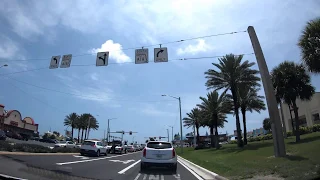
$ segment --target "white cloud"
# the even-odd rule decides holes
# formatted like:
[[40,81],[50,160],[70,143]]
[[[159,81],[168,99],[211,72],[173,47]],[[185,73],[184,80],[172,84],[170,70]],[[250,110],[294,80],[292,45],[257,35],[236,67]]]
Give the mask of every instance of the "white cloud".
[[17,51],[19,50],[18,46],[10,39],[6,37],[0,35],[0,58],[7,59],[18,58],[20,57],[14,57],[17,55]]
[[93,73],[91,74],[90,75],[91,79],[97,81],[98,79],[98,74],[97,73]]
[[197,44],[193,45],[189,45],[184,48],[178,48],[177,50],[177,54],[180,55],[188,54],[195,55],[199,53],[206,52],[207,52],[213,49],[210,45],[206,44],[205,40],[201,39],[199,39]]
[[89,52],[93,53],[109,51],[109,58],[114,60],[118,63],[130,62],[131,61],[129,56],[126,55],[122,50],[122,45],[118,43],[114,43],[113,40],[108,40],[103,44],[102,44],[100,48],[94,48]]

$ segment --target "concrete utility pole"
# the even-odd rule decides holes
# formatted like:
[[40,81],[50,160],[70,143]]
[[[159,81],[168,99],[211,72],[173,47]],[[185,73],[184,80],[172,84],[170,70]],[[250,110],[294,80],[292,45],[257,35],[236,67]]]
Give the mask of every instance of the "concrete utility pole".
[[278,105],[276,99],[273,85],[270,76],[269,72],[263,53],[258,39],[253,26],[249,26],[247,30],[253,47],[260,73],[265,93],[271,124],[273,138],[274,148],[274,153],[275,157],[284,157],[286,154],[284,140],[280,118],[278,109]]
[[169,137],[169,129],[167,129],[167,138],[168,142],[170,142]]
[[168,126],[171,127],[172,131],[171,130],[172,134],[172,138],[171,141],[175,140],[173,138],[173,126]]

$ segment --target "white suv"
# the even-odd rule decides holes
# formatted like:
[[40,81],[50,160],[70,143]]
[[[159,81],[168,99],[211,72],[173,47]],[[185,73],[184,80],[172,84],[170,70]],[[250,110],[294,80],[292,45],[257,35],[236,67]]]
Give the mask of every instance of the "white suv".
[[100,156],[102,154],[107,155],[107,147],[103,145],[101,141],[91,140],[85,140],[81,146],[80,149],[80,154],[83,155],[87,155],[91,154],[93,155]]
[[177,169],[177,156],[175,150],[172,145],[171,143],[162,141],[150,141],[143,150],[141,160],[141,171],[145,170],[147,167],[154,166],[158,166],[167,167],[171,168],[175,173]]

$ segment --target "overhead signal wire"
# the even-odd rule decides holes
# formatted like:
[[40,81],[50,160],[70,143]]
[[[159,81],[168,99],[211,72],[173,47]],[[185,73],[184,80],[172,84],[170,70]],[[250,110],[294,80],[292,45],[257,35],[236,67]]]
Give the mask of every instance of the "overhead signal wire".
[[[148,45],[144,45],[136,47],[126,48],[122,48],[118,50],[110,51],[109,52],[121,51],[132,50],[147,47],[151,47],[165,45],[167,44],[180,43],[182,42],[194,40],[207,38],[219,36],[230,35],[247,32],[248,31],[236,31],[232,32],[224,33],[208,35],[196,37],[183,39],[179,40],[172,41],[160,43]],[[4,60],[0,60],[0,62],[19,61],[46,61],[50,60],[51,56],[47,58],[39,58],[21,59]],[[85,53],[81,54],[77,54],[71,55],[74,57],[78,57],[91,55],[95,55],[97,53]],[[70,54],[72,54],[71,52]]]

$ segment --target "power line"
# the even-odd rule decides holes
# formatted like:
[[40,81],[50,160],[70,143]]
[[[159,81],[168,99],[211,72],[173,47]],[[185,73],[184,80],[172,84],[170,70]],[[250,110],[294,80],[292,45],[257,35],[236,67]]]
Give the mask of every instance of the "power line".
[[54,110],[58,110],[64,113],[69,113],[67,112],[66,112],[57,107],[54,106],[48,103],[37,98],[26,91],[25,91],[17,86],[10,82],[8,82],[10,85],[16,88],[26,94],[27,94],[32,98],[38,101],[39,102],[40,102],[50,107],[54,108]]
[[[172,59],[168,60],[168,62],[179,61],[193,60],[200,59],[210,59],[224,57],[224,55],[219,55],[221,56],[214,56],[198,57],[184,58]],[[0,77],[9,75],[22,73],[27,72],[36,71],[38,70],[49,69],[48,65],[47,67],[32,69],[28,70],[20,71],[9,73],[0,74]],[[71,67],[81,67],[92,66],[96,66],[96,64],[77,64],[75,65],[71,65]],[[108,65],[128,64],[133,64],[136,62],[131,61],[130,62],[114,63],[109,63]],[[246,54],[240,54],[234,56],[245,55],[252,55],[255,53],[244,53]],[[153,61],[148,61],[151,62]]]
[[[156,44],[146,45],[141,46],[137,47],[125,48],[121,48],[120,50],[108,51],[110,52],[121,51],[132,50],[141,48],[159,46],[169,44],[185,42],[185,41],[189,41],[199,39],[214,37],[219,36],[230,35],[234,34],[248,32],[246,31],[236,31],[232,32],[224,33],[208,35],[196,37],[183,39],[174,41],[165,42]],[[22,59],[4,60],[0,60],[0,62],[17,61],[48,61],[51,57],[49,58],[34,58],[22,60]],[[92,55],[97,54],[95,53],[86,53],[82,54],[78,54],[72,56],[74,57],[78,57]]]
[[[79,94],[72,93],[60,91],[58,90],[48,88],[41,86],[40,86],[23,81],[10,77],[6,77],[17,82],[29,85],[30,86],[31,86],[41,89],[45,90],[59,93],[63,94],[76,96],[78,97],[89,98],[93,98],[90,96],[86,96]],[[115,99],[111,98],[107,100],[110,101],[116,101],[133,102],[170,102],[175,100],[157,100],[151,101],[153,100],[147,101],[143,101],[125,100]]]

